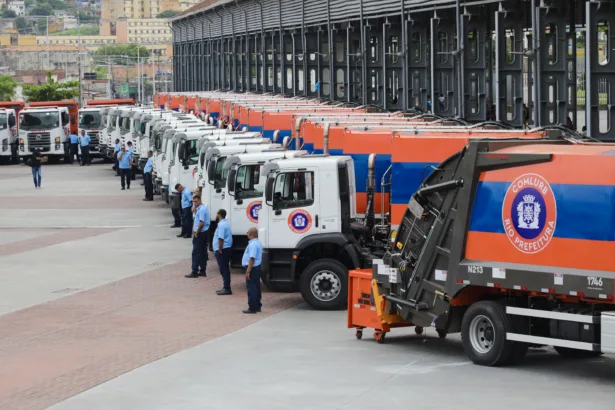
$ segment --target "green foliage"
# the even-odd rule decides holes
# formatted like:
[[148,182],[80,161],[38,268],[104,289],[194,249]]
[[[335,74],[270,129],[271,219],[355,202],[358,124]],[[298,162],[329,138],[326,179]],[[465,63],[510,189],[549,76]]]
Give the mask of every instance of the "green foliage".
[[54,9],[64,9],[68,8],[68,6],[65,2],[64,0],[47,0],[47,3]]
[[1,13],[1,16],[4,18],[16,18],[17,16],[16,12],[10,9],[3,9]]
[[29,14],[33,16],[52,16],[55,14],[54,9],[50,4],[46,3],[39,3],[39,4],[31,9]]
[[136,59],[127,58],[124,56],[137,57],[138,55],[141,57],[150,57],[150,51],[145,47],[132,43],[128,44],[117,44],[107,45],[100,47],[95,51],[94,56],[100,58],[102,57],[102,61],[109,61],[109,56],[111,63],[119,65],[132,65],[136,63]]
[[103,66],[97,66],[96,69],[96,78],[99,80],[104,80],[108,79],[108,71],[107,67]]
[[27,20],[23,17],[18,17],[15,21],[16,28],[19,30],[21,30],[26,29],[28,25]]
[[11,101],[14,95],[15,89],[17,85],[13,78],[7,75],[0,75],[0,101]]
[[60,83],[52,79],[51,72],[47,72],[47,83],[40,85],[25,85],[24,88],[23,93],[27,98],[29,102],[44,101],[55,101],[67,99],[76,99],[79,95],[79,88],[80,84],[79,81],[69,81]]
[[179,11],[173,10],[167,10],[157,15],[157,18],[169,18],[173,17],[179,13]]
[[78,14],[78,18],[80,22],[92,21],[96,21],[97,19],[97,17],[89,14],[82,11],[79,11]]
[[99,31],[100,31],[98,26],[86,26],[79,29],[73,29],[67,30],[60,32],[54,33],[50,33],[50,36],[75,36],[80,34],[85,36],[90,35],[99,35]]

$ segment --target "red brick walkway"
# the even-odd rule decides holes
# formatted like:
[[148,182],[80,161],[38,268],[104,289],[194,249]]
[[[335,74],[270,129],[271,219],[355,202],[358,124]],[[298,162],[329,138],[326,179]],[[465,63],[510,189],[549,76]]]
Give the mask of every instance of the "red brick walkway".
[[0,317],[0,409],[7,410],[43,409],[140,366],[237,330],[301,303],[300,294],[263,293],[263,314],[245,315],[240,312],[246,305],[245,283],[241,274],[233,274],[234,296],[220,297],[214,294],[222,282],[214,264],[210,264],[212,271],[207,278],[187,280],[182,276],[190,270],[187,260],[90,290]]

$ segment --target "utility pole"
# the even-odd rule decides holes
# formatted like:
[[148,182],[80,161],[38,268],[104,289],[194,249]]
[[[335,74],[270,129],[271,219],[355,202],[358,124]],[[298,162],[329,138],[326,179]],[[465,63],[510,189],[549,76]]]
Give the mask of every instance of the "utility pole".
[[153,98],[156,93],[156,75],[157,71],[156,69],[157,57],[157,53],[152,60],[152,76],[153,86],[152,91],[152,100],[153,102]]
[[77,24],[78,34],[78,62],[79,90],[79,105],[83,107],[83,88],[82,83],[83,79],[82,70],[81,47],[80,26],[80,22],[79,13],[77,13],[77,20],[78,26]]
[[138,74],[137,83],[137,102],[142,102],[142,93],[140,85],[140,76],[141,78],[140,69],[140,43],[137,43],[137,76]]
[[46,35],[47,55],[47,68],[49,71],[50,67],[50,60],[49,41],[49,17],[51,16],[46,16]]

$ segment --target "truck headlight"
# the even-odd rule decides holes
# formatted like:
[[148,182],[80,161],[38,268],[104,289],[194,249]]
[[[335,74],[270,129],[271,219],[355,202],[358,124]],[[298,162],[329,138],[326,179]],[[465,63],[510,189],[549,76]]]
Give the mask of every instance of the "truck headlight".
[[60,150],[61,149],[61,145],[60,144],[56,144],[55,146],[55,150]]
[[25,139],[21,138],[19,139],[19,143],[23,145],[24,144],[24,140]]
[[55,139],[55,143],[58,144],[60,143],[60,137],[56,137]]

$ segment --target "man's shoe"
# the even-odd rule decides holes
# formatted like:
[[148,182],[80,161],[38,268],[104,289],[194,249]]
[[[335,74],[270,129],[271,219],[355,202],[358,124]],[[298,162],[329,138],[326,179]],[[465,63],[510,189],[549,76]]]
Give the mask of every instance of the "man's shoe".
[[153,201],[153,199],[149,198],[144,198],[143,201]]
[[182,226],[178,224],[173,224],[175,225],[170,226],[170,228],[178,228]]
[[127,189],[130,189],[130,186],[127,186]]
[[216,294],[221,296],[226,295],[232,295],[232,291],[228,289],[223,289],[216,291]]
[[260,311],[248,309],[244,309],[243,311],[242,309],[242,313],[247,314],[255,314]]
[[206,273],[207,272],[200,272],[197,274],[201,277],[205,277],[207,276]]
[[185,275],[185,278],[198,278],[199,276],[199,274],[195,272],[191,272],[189,275]]
[[124,186],[123,188],[122,186],[121,190],[125,190]]
[[90,166],[90,163],[88,163],[87,166]]
[[189,234],[185,234],[187,235],[182,236],[182,238],[190,239],[193,237]]
[[175,236],[178,238],[182,238],[186,235],[180,234]]

